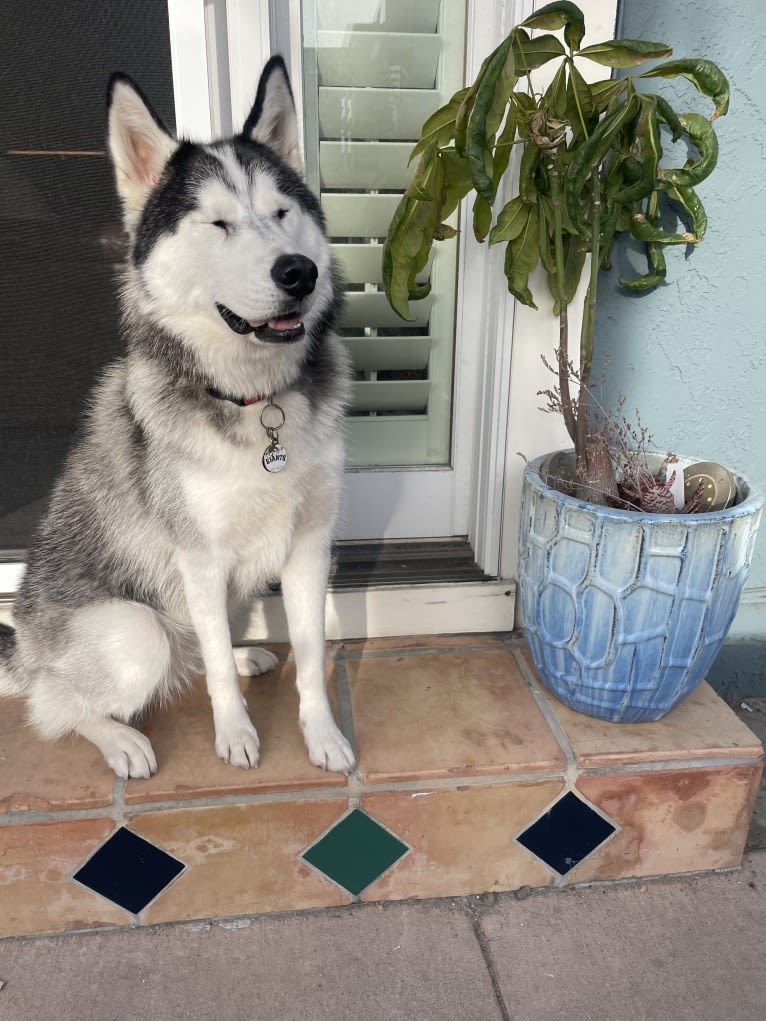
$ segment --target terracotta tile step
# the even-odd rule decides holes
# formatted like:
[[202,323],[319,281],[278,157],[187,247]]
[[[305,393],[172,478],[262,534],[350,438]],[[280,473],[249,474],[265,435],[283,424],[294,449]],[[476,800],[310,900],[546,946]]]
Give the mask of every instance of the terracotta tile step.
[[[758,740],[706,684],[658,724],[612,725],[569,711],[539,686],[522,645],[506,636],[473,636],[340,644],[328,648],[329,688],[336,716],[357,746],[359,769],[350,777],[326,773],[309,764],[297,722],[294,664],[288,659],[269,674],[241,682],[261,739],[261,764],[247,772],[216,759],[209,702],[202,681],[175,707],[156,711],[144,726],[158,756],[159,772],[150,781],[115,781],[96,750],[82,740],[43,745],[24,726],[22,705],[3,699],[0,717],[0,935],[11,935],[332,906],[352,901],[436,897],[733,867],[739,865],[761,773],[763,750]],[[133,887],[151,855],[141,855],[141,839],[120,842],[138,848],[136,859],[114,849],[109,837],[123,827],[178,860],[168,885],[143,897]],[[116,902],[82,885],[75,876],[99,847],[97,860]]]

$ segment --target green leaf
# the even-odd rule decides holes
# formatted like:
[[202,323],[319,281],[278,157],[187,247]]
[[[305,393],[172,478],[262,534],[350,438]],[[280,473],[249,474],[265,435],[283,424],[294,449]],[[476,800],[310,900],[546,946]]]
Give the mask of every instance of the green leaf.
[[574,105],[578,112],[578,123],[580,113],[586,122],[593,115],[594,109],[594,105],[590,87],[576,67],[572,66],[570,70],[570,76],[569,87]]
[[492,211],[491,207],[481,195],[477,195],[473,209],[473,224],[474,234],[478,242],[483,242],[490,230],[492,217]]
[[457,234],[457,230],[453,227],[445,223],[441,223],[435,230],[433,236],[435,241],[440,241],[454,238]]
[[501,133],[496,142],[493,157],[493,181],[496,190],[499,186],[500,182],[508,167],[518,124],[518,114],[515,105],[510,107]]
[[536,189],[534,181],[534,176],[541,159],[541,151],[535,144],[528,144],[524,146],[520,163],[518,189],[520,195],[532,201],[536,201]]
[[551,283],[551,276],[556,277],[556,266],[554,246],[554,240],[551,232],[551,228],[555,229],[552,201],[547,195],[540,195],[538,205],[538,246],[540,260],[549,277],[549,285],[552,294],[558,293],[554,290],[554,284]]
[[[469,118],[466,131],[466,147],[473,184],[477,192],[490,206],[495,200],[495,186],[492,175],[492,157],[489,149],[487,120],[488,114],[498,92],[507,97],[511,95],[515,77],[512,84],[502,75],[509,60],[512,74],[513,60],[510,35],[495,52],[482,77]],[[495,122],[493,134],[497,127]]]
[[643,213],[633,213],[631,217],[631,234],[639,240],[656,244],[670,245],[689,244],[697,243],[698,239],[690,231],[679,234],[665,231],[653,225]]
[[440,146],[446,146],[454,135],[454,126],[458,109],[469,90],[467,88],[459,91],[447,103],[428,118],[421,129],[421,136],[417,144],[410,154],[409,161],[424,151],[431,142],[435,142]]
[[673,186],[692,187],[700,183],[712,173],[717,163],[719,148],[716,132],[709,120],[700,114],[693,112],[678,116],[685,134],[698,151],[699,155],[697,160],[687,159],[682,169],[660,169],[657,177]]
[[566,64],[562,63],[559,67],[551,83],[543,96],[543,106],[558,119],[564,118],[567,108],[567,83]]
[[[658,96],[643,94],[637,94],[641,109],[634,131],[640,172],[628,186],[618,191],[615,197],[616,202],[625,205],[631,205],[647,196],[656,189],[658,176],[658,166],[662,153],[658,115]],[[634,164],[633,157],[628,157],[623,166],[623,177],[629,180]]]
[[681,76],[693,83],[700,93],[713,100],[715,109],[712,120],[727,113],[730,99],[730,88],[728,80],[719,67],[711,61],[699,58],[688,58],[669,61],[641,74],[642,78],[663,77],[669,78]]
[[655,59],[669,56],[673,49],[664,43],[641,40],[621,39],[591,45],[579,51],[578,56],[587,58],[600,64],[611,67],[622,68],[634,67],[650,59]]
[[[421,158],[412,184],[404,194],[394,213],[384,245],[382,265],[384,287],[390,304],[402,318],[408,319],[408,300],[422,296],[422,288],[416,284],[416,278],[427,262],[436,229],[441,221],[442,197],[444,193],[444,177],[442,163],[437,157],[436,144],[432,142]],[[428,195],[427,199],[419,198],[421,194]]]
[[606,109],[610,101],[621,93],[627,86],[628,79],[609,79],[593,83],[589,85],[595,113],[601,113]]
[[486,118],[485,132],[489,140],[493,138],[504,119],[508,105],[518,80],[518,75],[515,69],[515,59],[512,47],[508,46],[505,60],[495,84],[494,94]]
[[482,64],[475,80],[465,93],[457,111],[455,129],[455,148],[461,156],[466,156],[466,137],[468,122],[474,106],[478,92],[484,77],[498,50],[505,45],[505,41],[490,54],[486,57]]
[[[652,289],[664,281],[666,274],[666,263],[664,253],[661,246],[649,240],[646,244],[646,252],[649,265],[649,271],[638,279],[630,280],[619,278],[619,283],[624,287],[630,290],[647,290]],[[653,191],[647,204],[646,217],[647,222],[654,228],[659,227],[659,207],[660,191]]]
[[443,204],[441,214],[442,218],[446,218],[455,210],[462,199],[468,194],[472,187],[472,183],[469,164],[467,159],[458,155],[454,149],[440,150],[438,155],[442,166],[444,177],[444,183]]
[[664,123],[670,128],[672,140],[674,142],[678,141],[684,133],[684,128],[678,116],[664,97],[657,95],[656,98],[658,119]]
[[584,16],[581,10],[573,3],[563,0],[557,2],[550,3],[539,9],[522,23],[524,27],[541,29],[558,29],[565,26],[565,41],[569,47],[576,50],[580,45],[585,31]]
[[626,289],[635,290],[646,290],[653,289],[664,281],[666,274],[661,272],[652,270],[646,274],[636,279],[631,280],[619,276],[618,280],[619,284]]
[[419,199],[423,201],[433,201],[433,196],[421,183],[414,179],[407,190],[408,193],[411,197]]
[[430,281],[421,284],[417,284],[409,289],[408,296],[410,300],[422,300],[428,296],[431,292],[432,287]]
[[520,121],[524,122],[536,111],[537,106],[534,98],[527,93],[521,92],[513,92],[513,104],[519,113]]
[[692,232],[699,243],[704,237],[707,225],[707,216],[703,204],[692,187],[681,187],[668,188],[666,194],[670,200],[682,206],[689,216],[691,221]]
[[566,24],[564,31],[564,36],[566,44],[571,50],[575,51],[579,50],[585,31],[584,16],[579,19],[573,19]]
[[[570,235],[563,238],[564,258],[564,274],[563,295],[564,303],[568,306],[572,301],[579,285],[585,263],[586,253],[582,240]],[[548,282],[549,288],[554,299],[553,315],[559,316],[561,305],[559,298],[557,275],[554,267],[554,273],[549,273]]]
[[526,34],[515,30],[512,34],[514,52],[516,67],[519,74],[524,74],[541,66],[549,61],[558,57],[567,56],[563,45],[555,36],[548,34],[537,37],[533,39],[523,38]]
[[528,285],[528,276],[538,262],[538,210],[536,205],[527,207],[528,211],[526,221],[520,233],[514,240],[509,242],[506,250],[504,266],[510,292],[522,303],[533,308],[537,308]]
[[517,196],[506,204],[500,213],[495,224],[492,228],[489,235],[489,244],[493,245],[502,241],[511,241],[519,235],[527,222],[529,205],[521,196]]

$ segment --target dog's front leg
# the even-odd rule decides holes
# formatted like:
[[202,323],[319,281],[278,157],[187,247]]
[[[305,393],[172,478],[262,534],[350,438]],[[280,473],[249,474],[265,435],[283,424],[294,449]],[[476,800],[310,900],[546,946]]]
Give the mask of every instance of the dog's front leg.
[[329,536],[313,531],[298,532],[282,573],[282,590],[290,637],[296,664],[296,684],[299,695],[299,718],[310,760],[313,764],[325,769],[348,773],[355,767],[355,757],[350,745],[335,723],[327,696],[325,676],[325,604],[329,563]]
[[227,608],[227,572],[211,558],[185,553],[178,557],[190,617],[199,641],[206,674],[207,689],[212,705],[215,729],[215,749],[218,756],[234,765],[246,768],[258,765],[259,739],[247,712],[245,700],[240,689],[237,669],[232,650]]

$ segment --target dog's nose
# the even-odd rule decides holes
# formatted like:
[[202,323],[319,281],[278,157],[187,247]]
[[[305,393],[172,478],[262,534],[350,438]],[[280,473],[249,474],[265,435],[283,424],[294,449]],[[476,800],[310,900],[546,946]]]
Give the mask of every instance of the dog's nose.
[[311,293],[314,289],[318,275],[317,267],[310,258],[297,254],[281,255],[274,263],[271,270],[272,279],[289,295],[294,298],[300,299]]

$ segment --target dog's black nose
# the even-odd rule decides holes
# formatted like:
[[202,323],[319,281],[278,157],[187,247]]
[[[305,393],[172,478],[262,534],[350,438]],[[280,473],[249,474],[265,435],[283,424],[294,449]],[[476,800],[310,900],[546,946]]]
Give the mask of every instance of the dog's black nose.
[[308,258],[298,254],[281,255],[274,263],[271,270],[272,279],[289,295],[294,298],[300,299],[311,293],[314,289],[318,275],[317,266]]

